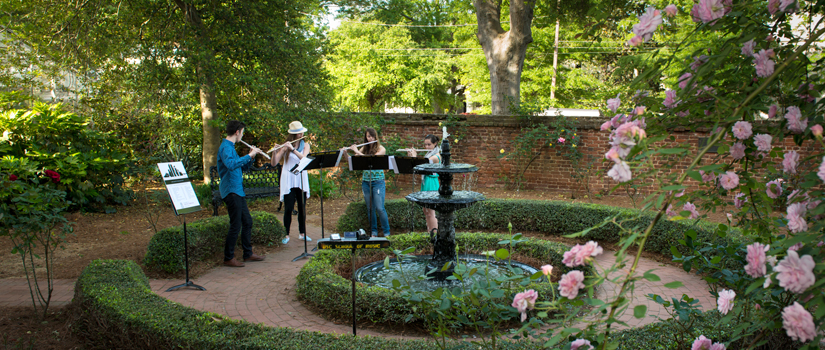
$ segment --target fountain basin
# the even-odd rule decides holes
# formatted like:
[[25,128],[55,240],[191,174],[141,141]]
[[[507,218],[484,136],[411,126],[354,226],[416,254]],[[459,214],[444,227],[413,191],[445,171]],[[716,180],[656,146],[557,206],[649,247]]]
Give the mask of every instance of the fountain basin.
[[[493,280],[501,276],[510,276],[511,273],[507,266],[509,261],[497,261],[493,258],[489,258],[483,255],[471,254],[463,254],[458,256],[458,263],[464,265],[469,269],[477,268],[478,272],[466,281],[435,279],[420,279],[419,276],[424,275],[426,267],[430,262],[430,256],[418,256],[399,262],[395,259],[391,259],[389,268],[385,267],[383,261],[377,261],[366,265],[357,270],[355,274],[356,280],[363,283],[388,289],[393,289],[393,280],[398,280],[403,285],[409,283],[412,289],[422,291],[434,291],[439,288],[469,287],[474,283],[488,279]],[[525,276],[529,276],[539,271],[539,269],[513,260],[510,265]]]
[[468,207],[478,201],[482,201],[486,199],[482,194],[471,191],[453,191],[453,195],[442,195],[437,191],[422,191],[409,194],[405,198],[409,201],[415,203],[425,208],[432,209],[441,212],[452,211]]
[[433,164],[423,164],[417,165],[414,169],[417,174],[424,174],[428,175],[436,173],[452,174],[465,173],[476,172],[479,170],[475,165],[463,163],[452,163],[448,165],[444,165],[440,163]]

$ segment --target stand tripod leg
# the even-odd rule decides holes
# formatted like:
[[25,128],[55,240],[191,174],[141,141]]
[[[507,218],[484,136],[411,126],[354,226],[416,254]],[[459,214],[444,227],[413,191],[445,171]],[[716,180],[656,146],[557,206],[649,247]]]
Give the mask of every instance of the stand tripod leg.
[[[322,239],[326,238],[325,237],[324,218],[324,206],[323,201],[324,193],[323,186],[324,178],[324,174],[323,169],[320,169],[320,189],[321,187],[320,195],[321,213],[321,217]],[[317,249],[317,244],[312,250],[312,251],[316,251]]]
[[[307,253],[307,245],[308,233],[304,231],[304,252],[300,255],[292,260],[292,262],[294,262],[302,258],[308,257],[312,257],[315,255]],[[303,201],[303,209],[304,217],[305,219],[306,211],[305,204],[306,198],[302,191],[301,194],[301,198],[297,200],[300,206]]]
[[356,296],[355,273],[355,255],[356,249],[352,247],[352,256],[351,260],[352,264],[352,269],[353,273],[351,278],[352,288],[352,314],[353,334],[355,337],[356,333],[356,327],[357,323],[356,318]]
[[185,287],[192,287],[202,291],[206,291],[207,290],[203,287],[195,284],[189,280],[189,271],[188,248],[188,238],[186,222],[185,214],[183,214],[184,241],[185,268],[185,276],[186,280],[184,284],[177,285],[169,288],[165,292],[169,292]]

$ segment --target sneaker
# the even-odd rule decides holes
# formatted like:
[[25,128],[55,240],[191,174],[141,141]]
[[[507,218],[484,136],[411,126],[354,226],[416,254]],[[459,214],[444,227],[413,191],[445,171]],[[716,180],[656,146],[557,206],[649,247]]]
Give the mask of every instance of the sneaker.
[[302,240],[311,241],[313,240],[309,237],[303,234],[300,234],[299,236],[299,240]]
[[285,245],[286,244],[289,242],[290,238],[291,237],[287,236],[280,242]]

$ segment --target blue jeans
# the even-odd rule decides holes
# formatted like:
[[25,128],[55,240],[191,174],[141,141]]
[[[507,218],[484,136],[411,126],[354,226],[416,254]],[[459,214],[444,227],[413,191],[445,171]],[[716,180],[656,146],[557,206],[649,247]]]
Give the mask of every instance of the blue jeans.
[[[390,228],[388,220],[388,216],[384,205],[385,199],[385,192],[386,186],[384,180],[378,180],[376,181],[362,181],[362,188],[367,206],[367,208],[370,208],[368,215],[370,216],[370,225],[372,235],[378,235],[376,217],[378,217],[381,221],[381,225],[385,236],[390,236]],[[370,185],[371,183],[372,195],[370,197]],[[372,201],[374,205],[370,205]]]

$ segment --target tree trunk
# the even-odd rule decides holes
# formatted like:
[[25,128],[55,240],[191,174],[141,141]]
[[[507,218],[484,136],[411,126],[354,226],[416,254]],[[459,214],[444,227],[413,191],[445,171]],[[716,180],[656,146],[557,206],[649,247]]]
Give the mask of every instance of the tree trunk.
[[198,48],[189,48],[199,51],[199,60],[196,64],[198,78],[200,83],[199,96],[202,119],[203,141],[203,152],[202,156],[203,166],[203,179],[206,184],[212,181],[209,170],[211,166],[215,166],[217,162],[217,155],[220,144],[221,135],[218,127],[214,126],[214,122],[218,119],[217,114],[217,97],[215,93],[212,65],[215,55],[210,44],[210,37],[207,29],[203,24],[200,14],[195,5],[187,3],[181,0],[175,0],[176,5],[183,12],[186,23],[193,29]]
[[510,0],[510,30],[505,32],[501,26],[501,0],[473,0],[478,23],[477,37],[485,54],[490,75],[491,85],[492,115],[510,114],[510,105],[518,106],[520,102],[520,80],[527,47],[533,41],[531,29],[535,0]]

